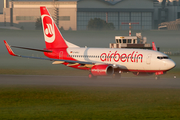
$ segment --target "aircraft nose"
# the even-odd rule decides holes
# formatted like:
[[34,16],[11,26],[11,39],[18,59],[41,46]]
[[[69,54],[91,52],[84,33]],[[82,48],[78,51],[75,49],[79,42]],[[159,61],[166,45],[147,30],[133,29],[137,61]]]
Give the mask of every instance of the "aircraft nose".
[[172,60],[171,59],[168,63],[169,70],[170,69],[171,69],[175,67],[176,65],[176,63]]

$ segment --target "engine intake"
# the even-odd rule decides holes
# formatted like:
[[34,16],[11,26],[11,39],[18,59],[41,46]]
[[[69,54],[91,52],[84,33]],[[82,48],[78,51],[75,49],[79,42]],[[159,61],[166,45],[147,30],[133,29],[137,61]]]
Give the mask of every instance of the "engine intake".
[[91,73],[95,76],[103,76],[112,75],[114,72],[114,70],[112,66],[106,65],[96,65],[91,68]]

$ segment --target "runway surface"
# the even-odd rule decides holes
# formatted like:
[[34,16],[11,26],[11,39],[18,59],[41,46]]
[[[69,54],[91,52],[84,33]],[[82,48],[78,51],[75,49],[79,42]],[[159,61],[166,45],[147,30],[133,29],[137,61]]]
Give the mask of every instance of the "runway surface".
[[140,77],[123,77],[120,79],[113,79],[110,77],[102,77],[95,79],[90,79],[86,76],[56,76],[36,75],[0,75],[0,86],[5,85],[40,85],[53,86],[51,85],[60,86],[95,86],[114,87],[123,87],[142,88],[176,88],[180,89],[180,80],[179,78],[173,79],[175,78],[163,78],[159,80],[156,80],[152,78]]

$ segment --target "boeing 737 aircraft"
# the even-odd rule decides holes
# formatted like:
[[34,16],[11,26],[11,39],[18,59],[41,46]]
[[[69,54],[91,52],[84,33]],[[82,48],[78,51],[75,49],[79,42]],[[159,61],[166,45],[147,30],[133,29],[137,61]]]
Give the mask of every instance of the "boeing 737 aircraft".
[[[43,29],[46,48],[44,49],[38,49],[13,46],[10,47],[6,41],[4,40],[5,45],[10,55],[20,57],[26,58],[41,59],[53,61],[52,65],[53,64],[63,64],[69,67],[75,68],[83,70],[89,70],[89,78],[95,78],[98,76],[104,76],[111,75],[116,78],[120,78],[122,72],[131,72],[137,76],[144,75],[151,75],[155,73],[157,77],[158,76],[164,74],[171,69],[175,67],[175,62],[168,57],[167,55],[157,51],[154,42],[153,45],[153,50],[134,49],[130,49],[100,48],[89,48],[85,47],[83,48],[73,44],[65,40],[62,35],[49,13],[46,7],[42,6],[40,9]],[[11,47],[39,51],[45,53],[43,54],[49,58],[44,58],[27,56],[17,55],[12,51]]]

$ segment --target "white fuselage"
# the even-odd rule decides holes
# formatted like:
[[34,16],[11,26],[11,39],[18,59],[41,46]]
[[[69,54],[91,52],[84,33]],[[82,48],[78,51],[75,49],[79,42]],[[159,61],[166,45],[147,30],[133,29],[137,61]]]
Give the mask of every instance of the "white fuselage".
[[[141,71],[146,72],[144,71],[151,72],[162,71],[166,71],[173,68],[175,65],[175,64],[172,60],[168,58],[168,56],[160,52],[151,50],[135,49],[120,49],[102,48],[67,48],[67,51],[70,56],[78,61],[82,61],[91,62],[98,64],[102,64],[103,63],[107,64],[111,64],[120,68],[124,70],[137,71]],[[159,57],[161,58],[163,59],[159,59]]]

